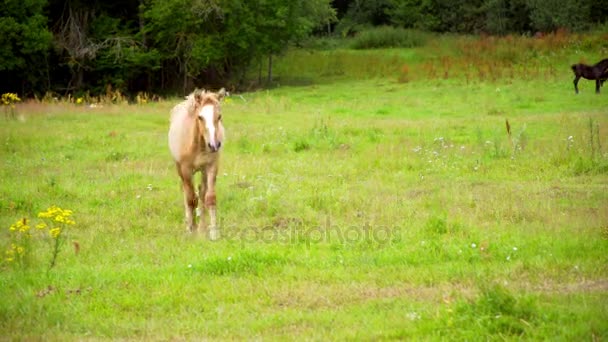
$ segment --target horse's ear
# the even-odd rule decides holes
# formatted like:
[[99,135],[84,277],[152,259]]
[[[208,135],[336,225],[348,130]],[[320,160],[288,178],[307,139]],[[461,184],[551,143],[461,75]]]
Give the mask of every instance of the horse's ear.
[[221,100],[226,96],[228,95],[228,94],[225,89],[226,88],[222,88],[218,91],[217,96],[218,94],[218,99]]
[[203,89],[195,89],[194,93],[193,91],[195,101],[198,103],[202,102],[203,95],[205,92],[205,90]]

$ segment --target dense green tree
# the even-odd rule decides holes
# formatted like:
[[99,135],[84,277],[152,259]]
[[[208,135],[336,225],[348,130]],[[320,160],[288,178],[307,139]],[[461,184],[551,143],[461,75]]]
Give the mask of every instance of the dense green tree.
[[[364,7],[358,5],[359,1],[355,0],[348,1],[342,0],[339,5],[345,6],[344,1],[349,3],[349,12],[342,18],[338,28],[349,27],[353,25],[353,17],[355,23],[359,25],[373,24],[369,14],[378,3],[383,3],[383,13],[387,14],[394,25],[410,28],[416,28],[439,32],[450,32],[473,33],[484,32],[497,34],[516,33],[527,33],[537,31],[547,32],[562,28],[577,31],[585,29],[593,24],[604,23],[608,18],[608,8],[603,0],[582,0],[578,1],[562,0],[391,0],[387,3],[382,0],[377,0],[366,2]],[[365,10],[354,11],[358,16],[349,15],[354,8],[364,8]]]
[[394,3],[390,0],[352,0],[348,5],[347,10],[337,26],[336,30],[340,35],[345,36],[355,33],[367,27],[390,24],[390,17]]
[[198,0],[151,0],[145,7],[144,16],[146,20],[145,31],[150,40],[151,46],[157,47],[161,54],[164,71],[171,70],[181,75],[182,81],[181,87],[185,90],[191,88],[191,82],[212,82],[222,79],[231,79],[238,83],[243,80],[246,70],[255,62],[281,52],[287,45],[308,35],[314,28],[334,19],[334,12],[328,0]]
[[527,0],[487,0],[484,5],[483,9],[486,14],[485,27],[484,31],[493,34],[522,33],[531,31],[532,29],[530,22],[530,10],[527,4]]
[[584,29],[590,25],[591,13],[591,1],[585,0],[576,1],[568,0],[528,0],[528,5],[530,9],[530,16],[531,24],[536,30],[544,32],[555,30],[559,28],[564,28],[576,31]]
[[66,1],[52,1],[50,8],[50,14],[53,23],[52,28],[54,36],[55,53],[58,59],[60,72],[70,74],[66,84],[59,86],[56,90],[71,92],[91,91],[95,93],[103,92],[107,86],[127,90],[143,85],[135,81],[160,68],[157,51],[147,48],[141,37],[140,30],[140,13],[138,9],[139,2],[134,0],[118,2],[70,0]]
[[0,77],[3,81],[0,86],[2,92],[9,91],[25,93],[34,92],[48,86],[50,82],[49,77],[48,52],[52,40],[52,36],[47,27],[47,18],[43,12],[46,5],[46,0],[2,0],[0,4]]
[[393,23],[406,28],[416,28],[424,30],[443,32],[463,32],[472,33],[481,31],[484,23],[483,0],[392,0],[392,5],[389,11]]
[[390,12],[392,23],[405,28],[413,28],[427,30],[433,30],[439,26],[438,19],[433,13],[432,10],[434,5],[433,0],[392,0],[392,5]]
[[608,19],[608,6],[605,0],[590,0],[590,14],[589,19],[591,24],[601,24],[605,23]]

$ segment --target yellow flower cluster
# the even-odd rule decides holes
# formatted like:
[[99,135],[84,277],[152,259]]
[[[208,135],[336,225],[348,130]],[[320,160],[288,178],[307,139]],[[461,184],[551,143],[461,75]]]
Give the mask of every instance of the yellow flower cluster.
[[9,230],[13,232],[27,233],[30,229],[27,218],[22,218],[10,226]]
[[59,207],[52,205],[54,206],[49,207],[46,211],[38,213],[38,218],[49,218],[56,222],[70,225],[74,225],[75,221],[71,217],[74,211],[67,209],[63,209]]
[[[74,225],[77,223],[72,219],[73,211],[68,209],[63,209],[54,205],[43,211],[38,213],[37,217],[43,220],[36,224],[32,223],[26,218],[20,219],[11,225],[9,229],[11,237],[11,244],[5,251],[4,261],[8,263],[16,263],[23,265],[25,260],[31,251],[30,249],[32,234],[38,231],[43,231],[48,228],[48,233],[52,239],[53,251],[51,265],[53,267],[61,245],[60,241],[64,238],[64,232],[68,225]],[[32,226],[36,228],[36,231],[31,231]],[[3,258],[0,254],[0,264]]]
[[15,260],[15,257],[22,257],[25,252],[25,251],[24,247],[20,246],[17,245],[13,243],[9,249],[5,252],[6,256],[6,260],[7,262],[11,262]]
[[11,234],[11,238],[12,242],[10,247],[5,251],[5,261],[10,263],[16,260],[22,260],[25,254],[25,248],[24,246],[29,244],[28,241],[32,236],[30,232],[30,226],[27,218],[22,218],[17,221],[10,226],[9,230]]
[[1,100],[2,105],[9,106],[7,105],[12,105],[21,101],[17,94],[13,93],[6,93],[2,95]]
[[54,228],[49,230],[49,234],[50,234],[52,238],[57,239],[58,237],[61,233],[61,228]]

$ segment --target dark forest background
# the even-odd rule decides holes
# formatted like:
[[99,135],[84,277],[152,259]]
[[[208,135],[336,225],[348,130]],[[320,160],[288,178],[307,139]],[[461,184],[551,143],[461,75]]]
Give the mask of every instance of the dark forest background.
[[487,34],[532,34],[563,29],[573,32],[584,31],[607,22],[608,10],[605,0],[316,0],[129,0],[113,1],[1,0],[0,9],[0,92],[15,92],[27,97],[52,92],[60,95],[85,93],[100,94],[114,88],[131,95],[141,91],[162,94],[182,94],[197,85],[240,87],[246,79],[247,72],[271,64],[272,58],[292,44],[298,44],[311,36],[349,37],[371,27],[385,25],[442,33]]

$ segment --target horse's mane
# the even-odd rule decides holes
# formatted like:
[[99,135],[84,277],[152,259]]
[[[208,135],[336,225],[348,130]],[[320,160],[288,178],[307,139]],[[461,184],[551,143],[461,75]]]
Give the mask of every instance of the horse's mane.
[[199,96],[205,93],[205,89],[196,89],[186,97],[185,104],[188,109],[189,114],[190,113],[198,106],[199,102],[197,101],[200,97]]
[[216,104],[220,102],[217,95],[211,92],[208,92],[203,89],[196,89],[186,97],[185,96],[185,100],[176,105],[172,110],[171,119],[178,113],[184,110],[188,113],[189,116],[195,115],[196,108],[204,105],[208,103]]
[[197,88],[187,96],[186,96],[185,100],[179,103],[175,106],[171,112],[171,121],[173,121],[174,116],[185,111],[186,115],[190,116],[195,115],[196,109],[209,103],[215,105],[219,104],[222,97],[225,96],[225,92],[223,88],[217,94],[206,90]]
[[185,101],[186,105],[190,112],[194,111],[194,109],[200,106],[204,106],[206,104],[210,103],[214,104],[218,104],[219,100],[217,94],[210,92],[208,92],[203,89],[195,89],[192,93],[187,96]]

